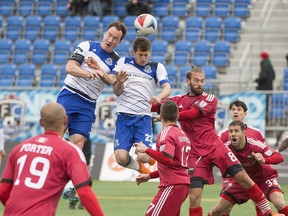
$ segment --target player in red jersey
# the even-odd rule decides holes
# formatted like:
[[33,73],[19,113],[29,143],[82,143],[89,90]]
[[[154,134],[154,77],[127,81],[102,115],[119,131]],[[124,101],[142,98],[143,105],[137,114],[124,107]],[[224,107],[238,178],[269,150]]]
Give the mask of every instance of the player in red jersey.
[[[242,164],[244,168],[253,181],[259,186],[266,196],[274,205],[278,212],[287,216],[288,214],[288,206],[286,205],[283,193],[278,183],[276,178],[278,175],[278,171],[269,164],[277,164],[283,162],[284,160],[283,156],[264,143],[260,141],[250,138],[245,135],[245,124],[239,120],[237,121],[233,121],[229,126],[229,136],[230,140],[227,145]],[[234,204],[241,204],[249,200],[249,197],[244,189],[232,178],[227,178],[223,181],[222,188],[223,186],[218,202],[212,209],[211,213],[215,212],[219,215],[229,215],[230,211]],[[257,216],[264,216],[261,212],[257,212]]]
[[178,107],[173,101],[166,101],[161,107],[161,112],[160,116],[163,129],[157,137],[156,150],[149,148],[142,143],[135,143],[136,151],[143,153],[146,153],[158,161],[158,170],[155,171],[149,174],[141,174],[136,177],[137,184],[147,181],[152,178],[160,178],[160,183],[159,190],[147,209],[146,216],[156,215],[159,216],[168,216],[166,215],[180,216],[180,209],[182,204],[188,196],[190,183],[188,172],[188,159],[191,146],[188,138],[186,135],[176,124],[178,116]]
[[[248,110],[247,106],[243,101],[239,100],[235,100],[230,103],[229,108],[232,121],[239,120],[243,122],[244,122]],[[247,137],[255,139],[260,141],[265,142],[265,138],[262,132],[258,129],[253,127],[246,124],[245,123],[246,130],[245,128],[245,133]],[[223,143],[225,143],[229,141],[229,132],[227,127],[226,129],[219,133],[219,136]]]
[[[191,183],[189,197],[190,198],[189,215],[194,216],[202,216],[201,197],[202,199],[203,189],[205,184],[214,184],[214,179],[212,169],[215,165],[219,168],[223,177],[233,176],[237,181],[247,192],[250,198],[254,201],[255,205],[259,207],[265,216],[273,213],[269,206],[269,204],[263,193],[247,174],[240,163],[235,156],[223,143],[219,138],[215,129],[215,116],[218,100],[214,95],[205,93],[203,89],[205,82],[205,74],[202,69],[192,65],[191,69],[186,76],[186,83],[189,88],[189,92],[183,95],[170,98],[172,100],[179,106],[179,116],[178,120],[182,129],[187,135],[191,143],[191,148],[189,160],[190,181]],[[152,105],[151,111],[159,111],[159,105]]]
[[42,107],[40,115],[40,123],[45,131],[44,133],[26,140],[22,142],[13,149],[8,158],[7,164],[4,170],[0,185],[0,199],[5,207],[4,215],[19,215],[23,216],[40,215],[55,215],[57,205],[65,185],[71,179],[76,188],[78,194],[86,209],[91,215],[98,216],[104,215],[97,198],[90,186],[91,179],[86,164],[84,155],[78,147],[62,138],[64,132],[68,121],[65,110],[60,104],[53,102],[49,102]]

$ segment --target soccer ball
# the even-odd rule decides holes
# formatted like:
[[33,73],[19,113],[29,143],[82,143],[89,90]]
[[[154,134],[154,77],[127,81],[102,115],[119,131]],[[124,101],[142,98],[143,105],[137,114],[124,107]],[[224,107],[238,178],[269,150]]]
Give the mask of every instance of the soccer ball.
[[141,14],[135,19],[134,23],[135,29],[138,35],[139,36],[143,36],[145,37],[151,35],[155,33],[157,29],[157,22],[155,18],[150,14]]

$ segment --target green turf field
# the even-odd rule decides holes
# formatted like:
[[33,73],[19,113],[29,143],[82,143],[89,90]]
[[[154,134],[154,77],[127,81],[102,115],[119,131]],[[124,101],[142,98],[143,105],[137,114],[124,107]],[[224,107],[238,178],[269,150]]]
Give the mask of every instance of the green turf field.
[[[158,183],[144,183],[139,186],[132,182],[105,182],[95,181],[93,184],[93,188],[95,192],[98,196],[102,207],[104,211],[106,216],[143,216],[150,202],[157,191]],[[211,186],[206,186],[204,192],[202,203],[204,213],[203,215],[205,216],[215,203],[218,197],[221,186],[218,184]],[[68,201],[61,199],[58,208],[56,216],[84,216],[88,215],[86,211],[78,209],[72,210],[68,208]],[[239,206],[235,206],[231,214],[231,216],[255,215],[253,203],[249,202]],[[181,212],[181,216],[188,216],[188,198],[184,204],[183,204]],[[285,191],[288,191],[288,185],[282,185],[282,189]],[[0,210],[3,211],[3,207],[1,206]],[[287,196],[286,201],[287,203]]]

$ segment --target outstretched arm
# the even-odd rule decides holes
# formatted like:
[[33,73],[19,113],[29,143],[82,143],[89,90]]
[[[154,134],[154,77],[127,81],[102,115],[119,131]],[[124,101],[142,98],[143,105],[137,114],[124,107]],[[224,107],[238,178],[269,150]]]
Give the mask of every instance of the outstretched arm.
[[284,150],[288,147],[288,137],[286,137],[281,143],[279,147],[278,147],[276,151],[282,152]]

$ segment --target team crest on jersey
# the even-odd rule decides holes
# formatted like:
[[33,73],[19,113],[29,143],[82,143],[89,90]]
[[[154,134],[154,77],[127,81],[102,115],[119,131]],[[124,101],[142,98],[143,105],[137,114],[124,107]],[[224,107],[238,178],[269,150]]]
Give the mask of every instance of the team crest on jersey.
[[164,144],[160,146],[159,150],[162,152],[164,150],[165,146],[165,144]]
[[112,58],[107,58],[105,61],[106,64],[108,65],[112,65]]
[[267,149],[269,150],[265,151],[265,155],[270,156],[272,155],[272,150],[271,149]]
[[149,73],[153,72],[152,71],[150,65],[146,65],[144,69],[144,72]]
[[206,106],[208,104],[206,102],[202,100],[201,102],[200,100],[199,107],[203,107],[202,108]]

